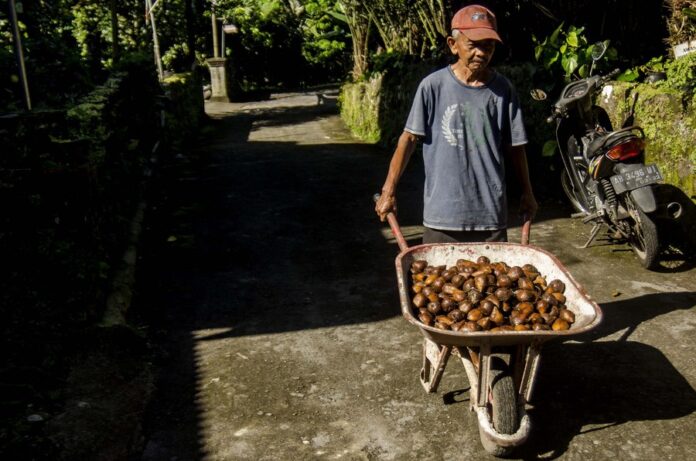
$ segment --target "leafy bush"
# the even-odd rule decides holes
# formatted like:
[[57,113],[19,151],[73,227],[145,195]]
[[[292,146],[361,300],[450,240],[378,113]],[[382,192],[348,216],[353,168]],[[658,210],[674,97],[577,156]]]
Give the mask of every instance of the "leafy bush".
[[692,53],[670,61],[666,64],[665,68],[667,75],[667,85],[690,95],[693,95],[696,89],[696,53]]
[[304,12],[301,16],[301,30],[303,38],[302,49],[302,55],[311,66],[341,78],[346,73],[348,64],[347,59],[347,50],[350,40],[346,17],[343,13],[337,10],[337,2],[333,0],[315,0],[306,2]]
[[165,69],[176,72],[183,71],[190,64],[188,61],[189,52],[188,45],[184,43],[179,43],[170,47],[162,56],[162,63]]
[[[551,34],[540,42],[534,35],[532,39],[535,44],[535,59],[547,70],[555,71],[562,74],[565,81],[571,81],[574,77],[584,78],[588,76],[592,67],[592,54],[595,48],[595,44],[589,44],[584,34],[584,27],[568,26],[568,30],[564,30],[564,23],[561,23]],[[608,41],[602,43],[608,48],[604,55],[595,65],[612,62],[617,59],[617,53],[615,49],[610,47]]]
[[271,87],[285,87],[290,88],[324,82],[341,80],[345,75],[348,64],[345,50],[349,41],[348,28],[344,18],[339,12],[336,0],[314,0],[285,2],[277,0],[219,0],[216,5],[216,15],[226,21],[233,22],[240,32],[226,37],[228,55],[235,63],[235,83],[244,93]]
[[388,50],[386,51],[381,51],[370,55],[369,66],[365,76],[367,79],[376,74],[383,74],[389,72],[393,72],[398,73],[402,72],[411,65],[419,61],[415,57],[403,52],[392,50]]
[[617,77],[617,81],[633,82],[638,80],[646,75],[650,72],[666,72],[667,79],[653,83],[657,86],[661,86],[677,90],[683,93],[686,99],[694,95],[696,88],[696,53],[691,53],[676,59],[665,60],[662,56],[653,58],[645,64],[627,70]]

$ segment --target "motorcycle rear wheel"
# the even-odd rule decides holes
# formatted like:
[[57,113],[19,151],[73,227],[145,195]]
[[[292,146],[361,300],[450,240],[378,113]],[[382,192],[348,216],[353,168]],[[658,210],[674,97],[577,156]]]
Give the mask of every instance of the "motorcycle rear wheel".
[[630,224],[631,231],[628,240],[628,242],[643,267],[650,270],[655,270],[659,264],[659,258],[660,248],[657,227],[653,220],[638,207],[629,199],[627,203],[632,218]]

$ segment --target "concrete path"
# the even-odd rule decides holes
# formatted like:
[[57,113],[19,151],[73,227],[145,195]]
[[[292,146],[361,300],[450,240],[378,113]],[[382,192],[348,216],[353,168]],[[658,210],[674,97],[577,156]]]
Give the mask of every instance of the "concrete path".
[[[491,460],[481,447],[476,422],[468,407],[468,385],[462,365],[451,359],[437,394],[425,394],[418,379],[421,362],[421,334],[400,316],[393,260],[398,251],[388,228],[375,217],[370,197],[382,184],[390,154],[352,139],[340,120],[331,99],[320,104],[314,94],[283,94],[263,103],[207,104],[214,129],[200,147],[162,174],[163,193],[151,214],[136,306],[146,319],[159,351],[161,375],[146,427],[148,441],[142,460]],[[604,310],[605,320],[597,330],[577,341],[548,343],[544,348],[530,413],[533,427],[531,438],[512,458],[578,460],[696,460],[696,268],[660,273],[643,271],[629,250],[603,245],[579,250],[590,229],[569,218],[569,208],[547,202],[532,230],[532,243],[553,252]],[[407,170],[400,192],[400,221],[409,240],[419,241],[422,171],[417,159]],[[519,227],[514,227],[510,239],[519,239]]]

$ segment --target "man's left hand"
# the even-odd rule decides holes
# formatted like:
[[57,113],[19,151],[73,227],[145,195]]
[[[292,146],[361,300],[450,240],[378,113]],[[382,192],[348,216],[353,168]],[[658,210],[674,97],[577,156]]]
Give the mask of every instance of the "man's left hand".
[[525,215],[530,220],[534,218],[538,209],[538,205],[533,193],[529,192],[530,193],[523,193],[520,199],[520,215],[524,217]]

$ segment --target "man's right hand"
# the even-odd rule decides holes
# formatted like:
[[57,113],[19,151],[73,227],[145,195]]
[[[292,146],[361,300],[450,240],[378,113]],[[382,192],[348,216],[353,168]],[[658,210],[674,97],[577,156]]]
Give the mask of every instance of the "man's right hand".
[[396,199],[394,195],[382,193],[377,201],[375,206],[375,210],[381,221],[384,222],[389,212],[397,213],[397,206]]

